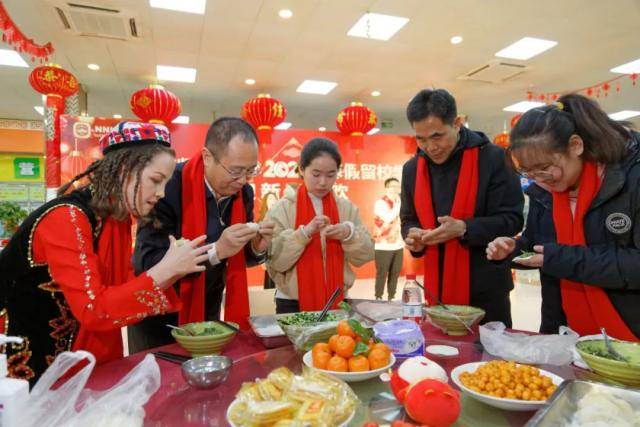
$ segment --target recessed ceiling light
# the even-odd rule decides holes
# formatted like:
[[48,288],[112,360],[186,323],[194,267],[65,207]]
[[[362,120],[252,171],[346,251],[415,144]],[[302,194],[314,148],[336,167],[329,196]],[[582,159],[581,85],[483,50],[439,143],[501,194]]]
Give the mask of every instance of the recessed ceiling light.
[[100,66],[96,64],[88,64],[87,66],[89,70],[96,71],[100,70]]
[[530,109],[546,105],[542,102],[526,101],[522,101],[517,103],[516,103],[503,108],[503,111],[524,113]]
[[373,135],[379,132],[380,130],[380,128],[375,127],[373,128],[369,131],[368,130],[367,135]]
[[197,14],[204,14],[206,6],[206,0],[149,0],[150,7],[164,9]]
[[495,56],[500,57],[521,60],[527,60],[557,45],[557,41],[552,41],[529,37],[525,37],[510,45],[496,53]]
[[450,40],[451,44],[458,44],[462,43],[463,39],[461,36],[452,36]]
[[335,82],[324,81],[310,80],[305,80],[300,84],[296,90],[297,92],[302,93],[318,94],[325,95],[332,91],[338,84]]
[[122,117],[123,116],[119,114],[115,114],[114,113],[113,118],[117,119],[121,119]]
[[360,18],[352,28],[348,31],[347,35],[357,37],[367,38],[386,41],[388,40],[394,35],[405,25],[409,22],[408,18],[387,15],[374,13],[366,13]]
[[628,74],[640,73],[640,59],[637,59],[633,61],[628,63],[626,63],[611,69],[610,71],[615,73]]
[[160,65],[157,65],[157,79],[164,81],[171,81],[193,83],[196,79],[197,70],[193,68],[180,67]]
[[44,107],[40,106],[34,106],[34,110],[38,112],[40,115],[44,115]]
[[292,123],[288,122],[283,122],[273,128],[279,130],[284,130],[289,129],[292,125]]
[[0,49],[0,65],[12,66],[19,67],[30,67],[21,56],[19,53],[13,50],[4,49]]
[[190,117],[188,116],[180,115],[173,120],[172,123],[185,124],[189,124],[190,120]]
[[324,127],[319,127],[318,130],[323,132],[326,131],[326,127],[322,126]]
[[625,110],[610,114],[609,113],[609,117],[613,120],[620,121],[626,120],[633,117],[640,116],[640,111],[628,110]]
[[245,84],[249,85],[253,85],[257,82],[253,79],[246,79],[245,82]]
[[377,90],[375,90],[371,92],[371,96],[376,97],[380,96],[381,94],[381,92]]
[[293,12],[291,10],[287,9],[283,9],[278,12],[278,14],[279,16],[284,19],[288,19],[292,17],[293,16]]

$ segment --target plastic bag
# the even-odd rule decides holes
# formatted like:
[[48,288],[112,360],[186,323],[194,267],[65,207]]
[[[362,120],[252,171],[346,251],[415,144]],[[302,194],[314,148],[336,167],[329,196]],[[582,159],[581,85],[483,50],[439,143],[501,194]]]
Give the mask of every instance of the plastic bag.
[[498,322],[490,322],[480,326],[480,340],[486,351],[495,356],[508,360],[513,360],[521,363],[534,364],[569,365],[573,360],[573,349],[579,337],[577,333],[566,327],[561,326],[558,335],[529,335],[522,333],[506,332],[504,323]]
[[[54,361],[35,385],[23,410],[23,426],[46,427],[52,426],[77,427],[83,426],[102,427],[114,426],[129,427],[143,426],[144,413],[143,406],[160,387],[160,369],[153,355],[148,355],[114,386],[107,390],[98,392],[83,389],[95,365],[94,355],[85,351],[61,353]],[[89,363],[55,390],[50,389],[70,368],[86,358]]]
[[[336,334],[336,330],[339,320],[347,318],[347,314],[341,310],[332,310],[328,312],[335,315],[339,319],[335,321],[325,321],[311,325],[304,326],[288,325],[278,322],[280,326],[283,330],[296,349],[302,352],[309,351],[317,342],[327,342],[332,335]],[[276,315],[276,320],[292,315],[290,314],[283,314],[281,315]],[[320,312],[311,312],[315,314]]]

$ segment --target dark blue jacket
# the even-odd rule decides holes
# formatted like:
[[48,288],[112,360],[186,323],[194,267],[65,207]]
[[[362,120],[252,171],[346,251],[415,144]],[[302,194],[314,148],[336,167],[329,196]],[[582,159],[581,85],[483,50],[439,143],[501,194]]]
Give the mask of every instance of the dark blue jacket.
[[530,198],[530,208],[525,230],[513,255],[519,254],[521,250],[531,251],[535,244],[544,244],[544,264],[541,270],[542,292],[542,323],[539,331],[546,333],[558,333],[558,326],[567,324],[560,289],[560,279],[567,279],[603,288],[621,317],[636,336],[640,337],[640,134],[634,132],[634,138],[629,144],[629,155],[624,162],[606,167],[603,181],[600,189],[585,216],[584,229],[587,247],[557,244],[552,215],[552,195],[534,183],[526,191]]

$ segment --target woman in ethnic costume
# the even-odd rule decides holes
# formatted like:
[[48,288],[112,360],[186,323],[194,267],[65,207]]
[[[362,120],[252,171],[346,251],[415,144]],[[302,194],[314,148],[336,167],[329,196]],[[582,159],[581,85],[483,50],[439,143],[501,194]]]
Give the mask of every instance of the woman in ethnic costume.
[[[202,246],[205,235],[193,240],[174,243],[161,262],[143,274],[134,278],[131,265],[131,217],[144,221],[151,221],[150,214],[156,202],[164,196],[164,189],[175,168],[175,153],[170,147],[170,134],[165,126],[123,121],[99,141],[104,157],[90,165],[86,170],[60,189],[58,197],[35,210],[21,225],[7,246],[0,254],[0,294],[6,335],[24,337],[24,344],[8,344],[4,350],[8,357],[10,376],[35,381],[60,352],[81,349],[94,353],[99,363],[122,357],[121,327],[137,322],[148,316],[177,310],[178,299],[171,285],[184,275],[205,270],[199,264],[207,260],[208,245]],[[67,194],[73,183],[86,176],[91,183]]]

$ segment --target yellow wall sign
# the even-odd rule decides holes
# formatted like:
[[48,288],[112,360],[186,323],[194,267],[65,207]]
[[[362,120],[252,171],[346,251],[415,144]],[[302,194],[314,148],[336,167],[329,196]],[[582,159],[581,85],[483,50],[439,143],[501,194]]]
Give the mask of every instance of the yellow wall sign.
[[0,154],[0,181],[7,182],[14,182],[35,183],[44,182],[44,158],[41,156],[34,156],[10,154]]

